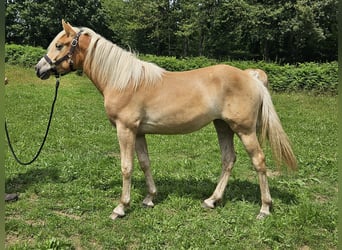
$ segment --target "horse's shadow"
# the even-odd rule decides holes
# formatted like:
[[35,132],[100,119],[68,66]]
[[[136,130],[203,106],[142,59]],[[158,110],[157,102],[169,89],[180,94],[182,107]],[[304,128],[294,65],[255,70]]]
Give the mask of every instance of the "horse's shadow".
[[[193,178],[193,177],[181,179],[167,176],[155,179],[158,192],[156,199],[156,203],[161,203],[166,200],[169,196],[173,194],[180,197],[185,197],[195,199],[201,201],[209,197],[215,189],[217,183],[207,178],[201,179]],[[32,185],[39,183],[63,183],[68,181],[62,180],[60,176],[60,170],[56,167],[51,167],[49,168],[37,168],[31,169],[14,177],[6,179],[5,184],[7,193],[23,193]],[[229,201],[246,201],[251,203],[258,204],[261,202],[259,185],[248,180],[232,179],[228,183],[221,205],[224,205]],[[291,193],[286,190],[270,185],[270,191],[273,199],[275,198],[281,200],[282,203],[289,204],[298,203],[295,194]],[[121,178],[116,178],[110,181],[103,187],[103,183],[99,184],[94,183],[93,187],[99,189],[104,189],[111,192],[112,187],[121,187],[122,185]],[[132,184],[134,184],[135,190],[134,192],[139,192],[140,196],[145,196],[146,192],[146,186],[145,179],[141,177],[133,180]]]
[[11,178],[7,178],[5,181],[5,185],[6,193],[23,193],[33,185],[39,183],[55,183],[62,182],[60,178],[60,171],[58,168],[54,167],[50,167],[48,168],[35,168],[29,169],[25,172],[24,173],[20,173],[16,176]]
[[[178,179],[171,177],[163,177],[155,180],[158,192],[155,201],[157,203],[161,203],[173,194],[180,197],[186,197],[202,201],[210,196],[215,189],[217,183],[207,179],[200,179],[190,178]],[[231,179],[228,183],[224,196],[220,204],[223,206],[229,201],[246,201],[255,204],[261,204],[261,197],[259,184],[248,181],[249,180]],[[295,194],[291,193],[286,190],[272,186],[270,186],[270,192],[273,199],[279,199],[282,203],[289,204],[294,204],[298,202]],[[146,196],[146,184],[144,178],[134,179],[133,181],[135,188],[135,192],[139,192],[141,196]],[[115,180],[110,182],[109,186],[113,186],[122,185],[121,180]]]

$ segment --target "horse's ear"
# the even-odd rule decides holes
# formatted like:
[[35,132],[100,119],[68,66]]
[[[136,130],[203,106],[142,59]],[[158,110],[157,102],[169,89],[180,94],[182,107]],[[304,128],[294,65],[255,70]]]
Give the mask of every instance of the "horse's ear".
[[62,19],[62,25],[65,32],[66,32],[67,36],[72,36],[73,38],[76,34],[76,33],[73,28],[70,24],[64,21],[64,19]]

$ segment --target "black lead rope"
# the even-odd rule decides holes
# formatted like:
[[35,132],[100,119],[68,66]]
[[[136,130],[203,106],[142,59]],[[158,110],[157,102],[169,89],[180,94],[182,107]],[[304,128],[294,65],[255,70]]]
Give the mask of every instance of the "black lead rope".
[[44,138],[43,139],[42,143],[36,154],[31,161],[25,162],[21,161],[15,153],[10,138],[7,126],[7,122],[5,120],[5,126],[6,134],[8,142],[9,147],[15,159],[19,164],[24,165],[29,165],[31,164],[37,159],[41,152],[47,138],[50,127],[51,122],[52,120],[55,104],[57,99],[59,84],[60,83],[59,76],[56,75],[56,82],[54,99],[52,103],[49,120],[48,123]]

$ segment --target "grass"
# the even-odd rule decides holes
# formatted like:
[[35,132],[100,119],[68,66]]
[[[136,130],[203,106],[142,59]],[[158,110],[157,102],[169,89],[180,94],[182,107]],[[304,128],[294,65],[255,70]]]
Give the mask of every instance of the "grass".
[[[34,164],[24,167],[17,164],[7,150],[6,155],[6,192],[20,192],[20,199],[16,202],[6,204],[6,249],[337,249],[337,98],[299,93],[272,94],[273,100],[284,127],[291,139],[299,164],[299,170],[295,173],[279,172],[274,166],[270,152],[266,148],[267,160],[271,175],[269,179],[270,189],[274,204],[272,215],[261,221],[255,219],[260,207],[260,194],[257,177],[240,142],[236,140],[237,161],[223,200],[214,210],[203,210],[200,203],[213,192],[220,173],[220,159],[215,131],[211,125],[193,134],[172,136],[147,135],[154,177],[158,190],[155,209],[147,209],[140,206],[145,193],[145,180],[135,161],[132,192],[132,202],[126,217],[113,223],[108,217],[117,203],[121,193],[121,179],[118,144],[115,131],[108,122],[103,107],[102,97],[88,79],[71,74],[62,78],[59,94],[51,129],[47,142],[40,157]],[[15,66],[6,65],[5,71],[10,83],[6,87],[6,116],[14,146],[22,160],[30,160],[40,144],[46,125],[54,89],[54,78],[44,82],[36,78],[32,69],[25,69]]]

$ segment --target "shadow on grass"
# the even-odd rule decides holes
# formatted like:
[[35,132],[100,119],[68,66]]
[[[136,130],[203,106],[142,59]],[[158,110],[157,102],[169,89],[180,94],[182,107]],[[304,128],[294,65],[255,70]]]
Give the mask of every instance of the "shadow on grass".
[[[168,198],[169,195],[174,194],[180,197],[189,197],[201,201],[211,196],[216,187],[216,183],[208,179],[201,179],[201,180],[192,178],[186,179],[177,179],[170,177],[166,177],[159,179],[155,179],[158,192],[156,199],[156,203],[161,203]],[[224,207],[227,201],[245,201],[257,204],[261,204],[261,197],[259,184],[253,183],[247,180],[234,179],[229,181],[222,201],[220,204]],[[293,204],[298,202],[295,194],[291,193],[286,190],[272,186],[270,186],[271,195],[273,200],[278,199],[285,204]],[[146,185],[144,179],[136,179],[131,182],[135,188],[135,192],[139,192],[142,196],[146,196]],[[122,182],[115,180],[110,182],[109,186],[113,187],[122,186]]]
[[[158,193],[156,199],[156,203],[161,203],[169,197],[169,195],[174,194],[180,197],[189,197],[196,200],[202,201],[210,196],[215,189],[217,183],[207,179],[194,179],[196,178],[179,179],[172,177],[155,178]],[[27,170],[25,173],[21,173],[14,177],[6,180],[6,193],[24,193],[30,186],[43,183],[58,183],[62,184],[68,181],[60,177],[60,170],[56,167],[52,167],[48,168],[36,168]],[[245,201],[256,204],[260,204],[261,202],[259,185],[247,180],[231,179],[228,183],[221,205],[224,207],[227,201]],[[294,193],[290,193],[284,188],[280,188],[270,185],[270,190],[272,198],[281,200],[282,203],[287,204],[292,204],[297,203],[297,199]],[[121,178],[110,181],[110,180],[105,184],[102,182],[93,183],[93,188],[105,191],[107,190],[111,192],[114,187],[121,189],[122,185]],[[144,178],[138,178],[133,180],[131,184],[135,187],[133,192],[138,192],[144,197],[146,193],[146,186]]]
[[[214,192],[217,183],[208,180],[183,179],[185,180],[165,179],[163,180],[157,181],[157,189],[159,190],[157,198],[157,201],[162,201],[167,198],[170,193],[174,193],[180,196],[184,196],[191,197],[195,199],[203,200],[209,197]],[[259,185],[246,180],[235,179],[229,181],[227,186],[225,192],[221,205],[225,205],[227,201],[246,201],[257,204],[261,203],[260,189]],[[297,200],[295,195],[284,190],[276,187],[270,186],[270,190],[272,198],[280,199],[283,203],[288,204],[295,203]]]
[[12,178],[6,179],[5,184],[5,188],[7,193],[22,193],[26,191],[31,185],[34,185],[38,183],[56,183],[61,182],[60,177],[60,171],[57,167],[53,167],[51,168],[36,168],[30,169],[23,173],[21,173],[16,176]]

